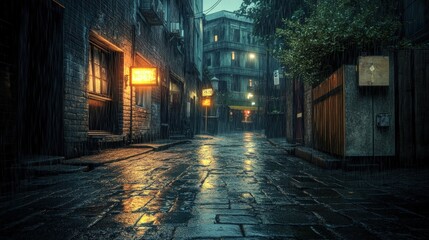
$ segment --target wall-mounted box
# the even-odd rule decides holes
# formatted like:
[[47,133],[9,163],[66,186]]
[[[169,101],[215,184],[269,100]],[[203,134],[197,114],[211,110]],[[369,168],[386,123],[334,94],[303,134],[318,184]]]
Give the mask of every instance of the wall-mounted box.
[[359,86],[389,86],[389,56],[362,56],[358,58],[359,69]]
[[380,128],[385,128],[390,127],[390,114],[386,113],[378,113],[376,117],[376,126]]

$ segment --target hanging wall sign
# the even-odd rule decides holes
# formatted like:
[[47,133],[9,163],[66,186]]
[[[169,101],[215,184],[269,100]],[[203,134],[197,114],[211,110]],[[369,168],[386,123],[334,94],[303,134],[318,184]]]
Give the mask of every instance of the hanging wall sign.
[[359,86],[389,86],[389,56],[360,56],[359,59]]

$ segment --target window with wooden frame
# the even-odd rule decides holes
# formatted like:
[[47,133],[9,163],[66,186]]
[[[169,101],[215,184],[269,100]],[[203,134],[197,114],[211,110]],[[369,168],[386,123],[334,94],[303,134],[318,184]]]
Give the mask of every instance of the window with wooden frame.
[[107,100],[111,100],[111,93],[110,89],[111,85],[111,78],[108,73],[108,60],[109,56],[108,52],[100,47],[97,46],[91,42],[90,46],[89,57],[89,64],[88,75],[89,79],[88,84],[88,92],[91,94],[97,95]]
[[115,111],[112,110],[116,106],[113,100],[112,86],[112,82],[114,78],[113,74],[115,65],[113,60],[114,52],[95,43],[91,41],[89,49],[88,74],[88,85],[89,121],[89,129],[90,133],[110,133],[114,132],[117,120],[115,117]]
[[[140,107],[144,108],[146,111],[150,111],[151,107],[151,93],[152,87],[140,86],[139,87],[135,86],[135,104]],[[148,61],[144,59],[145,58],[138,53],[135,56],[135,66],[140,67],[147,67],[152,66]]]

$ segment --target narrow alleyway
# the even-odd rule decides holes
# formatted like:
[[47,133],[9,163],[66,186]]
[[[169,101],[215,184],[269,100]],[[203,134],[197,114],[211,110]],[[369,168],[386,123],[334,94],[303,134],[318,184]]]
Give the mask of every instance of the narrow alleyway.
[[104,165],[87,172],[37,178],[27,182],[25,191],[13,195],[0,197],[0,239],[178,239],[197,238],[208,239],[219,238],[250,239],[427,239],[429,235],[429,214],[427,206],[429,180],[425,170],[392,170],[381,172],[344,172],[340,170],[324,170],[287,154],[282,150],[271,145],[264,136],[256,133],[239,133],[209,138],[196,137],[191,143],[177,146],[161,152],[151,152],[122,161]]

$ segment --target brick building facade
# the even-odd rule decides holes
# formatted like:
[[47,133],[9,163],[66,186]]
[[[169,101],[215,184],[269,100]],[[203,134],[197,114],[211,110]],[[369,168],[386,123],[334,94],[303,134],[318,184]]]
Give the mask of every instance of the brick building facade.
[[[69,0],[2,1],[1,22],[2,59],[0,68],[2,97],[0,106],[2,115],[1,152],[3,159],[2,170],[25,155],[54,155],[73,157],[89,153],[92,148],[101,145],[106,147],[117,146],[169,136],[170,132],[179,132],[183,129],[182,121],[192,121],[195,129],[198,116],[198,88],[201,84],[201,68],[195,60],[203,56],[196,56],[195,47],[201,46],[202,38],[194,29],[200,24],[195,16],[196,10],[202,9],[202,0],[182,1],[172,0],[75,1]],[[154,67],[158,69],[158,85],[151,87],[134,87],[131,93],[130,71],[131,67]]]

